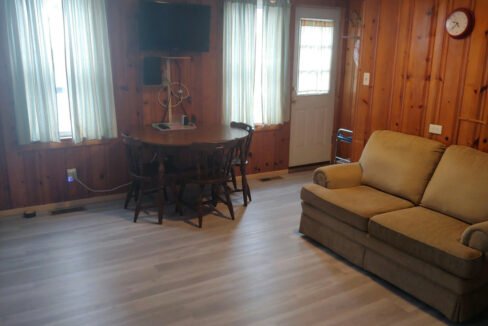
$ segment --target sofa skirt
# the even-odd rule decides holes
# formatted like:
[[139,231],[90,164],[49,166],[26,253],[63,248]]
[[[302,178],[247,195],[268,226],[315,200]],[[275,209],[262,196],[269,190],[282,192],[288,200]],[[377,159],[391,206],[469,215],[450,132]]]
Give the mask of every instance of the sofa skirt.
[[466,321],[485,310],[488,306],[488,301],[484,299],[488,296],[488,283],[486,278],[478,280],[464,280],[368,236],[368,234],[352,227],[320,211],[306,203],[302,203],[303,212],[301,218],[299,231],[306,236],[318,242],[358,266],[394,285],[439,311],[453,322],[461,322]]

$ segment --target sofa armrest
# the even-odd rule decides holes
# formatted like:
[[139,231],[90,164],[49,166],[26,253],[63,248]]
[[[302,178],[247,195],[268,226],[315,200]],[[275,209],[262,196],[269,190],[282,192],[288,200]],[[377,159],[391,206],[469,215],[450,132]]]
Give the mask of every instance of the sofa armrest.
[[362,169],[358,161],[353,163],[339,164],[326,166],[318,168],[314,171],[313,178],[314,183],[327,188],[331,189],[351,187],[357,186],[361,185]]
[[488,221],[484,222],[478,223],[472,225],[465,230],[462,235],[461,240],[462,244],[481,251],[488,255]]

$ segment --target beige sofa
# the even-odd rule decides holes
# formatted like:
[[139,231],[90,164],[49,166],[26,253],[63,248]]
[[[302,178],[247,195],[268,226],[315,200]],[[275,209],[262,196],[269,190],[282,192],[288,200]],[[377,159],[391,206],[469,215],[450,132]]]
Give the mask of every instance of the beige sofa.
[[305,185],[301,190],[302,208],[300,232],[324,245],[353,263],[379,276],[435,308],[451,320],[457,322],[465,321],[488,308],[488,154],[463,146],[450,146],[447,150],[443,144],[429,139],[388,131],[376,131],[371,136],[358,163],[354,163],[321,167],[314,172],[314,183]]

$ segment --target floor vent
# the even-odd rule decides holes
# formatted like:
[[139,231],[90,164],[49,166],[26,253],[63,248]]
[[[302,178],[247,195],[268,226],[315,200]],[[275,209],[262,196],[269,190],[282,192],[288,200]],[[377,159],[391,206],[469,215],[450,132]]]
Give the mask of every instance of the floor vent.
[[51,215],[57,215],[69,213],[81,211],[84,211],[85,209],[84,207],[80,206],[81,207],[62,208],[51,211]]
[[274,176],[272,177],[268,177],[260,178],[259,180],[263,182],[265,182],[275,180],[284,179],[280,176]]

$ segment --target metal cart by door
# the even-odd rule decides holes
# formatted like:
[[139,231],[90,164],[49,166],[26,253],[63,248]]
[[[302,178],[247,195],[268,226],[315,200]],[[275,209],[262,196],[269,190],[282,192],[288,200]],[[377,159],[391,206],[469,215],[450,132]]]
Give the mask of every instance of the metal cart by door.
[[348,144],[352,144],[353,135],[353,131],[343,128],[341,128],[337,130],[334,147],[334,155],[333,162],[331,163],[336,164],[349,163],[352,161],[348,158],[345,158],[338,156],[338,148],[340,143]]

